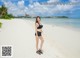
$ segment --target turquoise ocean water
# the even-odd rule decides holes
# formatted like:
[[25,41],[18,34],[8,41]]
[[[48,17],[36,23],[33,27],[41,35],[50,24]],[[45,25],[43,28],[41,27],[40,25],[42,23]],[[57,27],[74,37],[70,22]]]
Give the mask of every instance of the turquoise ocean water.
[[[80,19],[65,19],[61,18],[63,19],[42,19],[42,22],[45,23],[53,25],[62,26],[67,26],[75,28],[80,28]],[[45,20],[46,20],[46,21],[45,22]]]
[[[69,19],[65,18],[41,18],[41,22],[47,24],[54,26],[54,25],[61,26],[66,26],[64,27],[68,26],[66,27],[79,28],[80,30],[80,19],[71,19],[67,18]],[[35,22],[35,18],[30,19],[32,18],[28,19]],[[26,19],[27,19],[27,18],[26,17]]]

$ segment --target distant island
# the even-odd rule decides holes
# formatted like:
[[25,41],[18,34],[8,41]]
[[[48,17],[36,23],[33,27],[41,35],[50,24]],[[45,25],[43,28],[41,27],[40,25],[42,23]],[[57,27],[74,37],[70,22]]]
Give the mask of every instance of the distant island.
[[[68,18],[70,17],[64,16],[41,16],[41,18]],[[27,14],[24,16],[17,16],[14,18],[36,18],[36,16],[31,16]]]
[[41,17],[44,18],[70,18],[66,16],[47,16],[45,17]]

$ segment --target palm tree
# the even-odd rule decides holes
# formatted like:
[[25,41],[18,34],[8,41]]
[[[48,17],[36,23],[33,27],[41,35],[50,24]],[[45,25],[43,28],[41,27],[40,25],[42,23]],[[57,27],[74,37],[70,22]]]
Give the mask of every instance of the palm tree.
[[7,14],[7,9],[3,4],[2,7],[0,9],[0,16],[3,16]]
[[0,9],[0,16],[1,18],[1,14],[2,12],[0,7]]
[[3,18],[12,18],[13,16],[14,15],[8,14],[7,9],[4,4],[3,6],[2,4],[2,7],[0,9],[0,17]]
[[6,15],[7,13],[7,9],[3,4],[1,8],[2,10],[1,16],[2,15]]

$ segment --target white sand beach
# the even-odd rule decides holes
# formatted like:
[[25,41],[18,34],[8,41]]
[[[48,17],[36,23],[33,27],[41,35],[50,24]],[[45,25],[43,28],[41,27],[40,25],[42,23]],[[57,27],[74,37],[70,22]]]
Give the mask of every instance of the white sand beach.
[[[12,56],[11,58],[80,58],[80,31],[75,30],[68,28],[56,26],[46,25],[48,24],[42,24],[44,25],[43,28],[43,35],[45,42],[44,40],[43,51],[44,51],[42,55],[40,55],[36,54],[35,41],[35,32],[34,27],[35,29],[34,24],[35,23],[29,20],[15,19],[11,19],[13,20],[0,20],[0,22],[4,23],[3,24],[1,29],[0,30],[0,53],[1,51],[1,46],[4,45],[2,46],[7,45],[11,45],[13,49]],[[5,57],[1,57],[1,52],[0,54],[0,58],[4,58]],[[7,56],[6,58],[8,58]]]

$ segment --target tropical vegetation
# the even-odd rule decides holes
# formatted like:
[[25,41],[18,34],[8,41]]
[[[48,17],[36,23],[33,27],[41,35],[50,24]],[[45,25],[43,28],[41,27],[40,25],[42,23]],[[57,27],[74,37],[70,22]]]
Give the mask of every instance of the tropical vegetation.
[[3,19],[8,19],[13,18],[13,15],[9,14],[8,15],[7,7],[6,9],[5,5],[2,5],[0,8],[0,18]]

